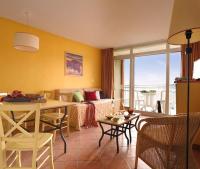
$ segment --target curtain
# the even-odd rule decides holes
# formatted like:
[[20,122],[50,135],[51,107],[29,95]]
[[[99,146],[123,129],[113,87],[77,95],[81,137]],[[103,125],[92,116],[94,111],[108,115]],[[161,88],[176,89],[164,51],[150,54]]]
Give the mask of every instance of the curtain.
[[[194,43],[190,45],[192,48],[192,53],[190,55],[190,80],[191,78],[192,80],[193,72],[194,61],[198,60],[200,57],[200,42],[195,42],[197,43]],[[185,50],[186,50],[186,45],[182,45],[181,53],[182,59],[182,77],[185,78],[187,77],[187,58]]]
[[114,90],[114,66],[113,49],[111,48],[109,49],[103,49],[102,52],[102,89],[106,97],[111,98],[113,98]]
[[124,60],[121,60],[121,99],[124,100]]

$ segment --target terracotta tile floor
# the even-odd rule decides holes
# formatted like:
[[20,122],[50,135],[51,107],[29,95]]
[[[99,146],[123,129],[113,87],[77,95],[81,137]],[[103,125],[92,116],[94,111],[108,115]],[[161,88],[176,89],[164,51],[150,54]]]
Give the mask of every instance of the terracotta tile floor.
[[[127,142],[125,136],[123,135],[119,137],[120,152],[117,155],[116,150],[116,144],[115,139],[110,141],[109,136],[105,135],[102,141],[101,148],[98,147],[98,141],[101,135],[101,131],[99,127],[97,128],[93,128],[83,129],[80,131],[76,131],[71,133],[69,138],[67,138],[68,143],[67,150],[67,155],[63,154],[63,144],[61,140],[58,135],[55,145],[54,143],[55,168],[56,169],[133,169],[134,167],[135,150],[136,138],[136,133],[135,129],[132,130],[132,134],[133,142],[131,145],[127,146]],[[139,162],[139,169],[148,169],[148,166],[141,162]]]
[[[134,169],[136,137],[137,133],[135,129],[132,130],[132,138],[133,140],[131,145],[127,146],[126,137],[123,135],[119,137],[119,143],[120,147],[118,155],[116,152],[116,143],[114,138],[111,142],[109,138],[106,134],[104,137],[100,148],[98,146],[98,141],[101,135],[101,131],[99,127],[97,128],[82,129],[81,131],[77,131],[71,132],[70,136],[67,139],[67,154],[63,154],[63,143],[58,135],[54,144],[54,159],[55,169]],[[138,169],[149,169],[149,167],[143,162],[140,159],[139,162]],[[27,156],[22,160],[26,163],[30,162],[30,156]],[[200,153],[196,153],[199,159],[200,159]],[[47,165],[46,168],[44,169],[50,169]]]

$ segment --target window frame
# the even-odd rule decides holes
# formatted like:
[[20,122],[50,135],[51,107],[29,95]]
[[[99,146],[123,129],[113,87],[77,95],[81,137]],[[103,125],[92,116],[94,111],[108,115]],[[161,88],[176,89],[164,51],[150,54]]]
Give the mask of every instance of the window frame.
[[[169,112],[169,96],[170,78],[170,53],[181,52],[181,46],[177,46],[177,48],[170,48],[170,45],[165,41],[159,41],[157,42],[147,43],[139,45],[132,46],[121,48],[117,48],[113,50],[126,50],[130,49],[130,54],[128,55],[123,55],[113,56],[115,60],[116,59],[120,59],[118,60],[126,59],[130,59],[130,82],[129,101],[129,107],[134,108],[134,94],[135,80],[134,82],[135,76],[135,58],[138,57],[143,56],[147,56],[161,54],[166,54],[166,84],[165,109],[165,113]],[[162,50],[158,50],[146,52],[137,53],[133,53],[133,49],[138,47],[142,47],[146,46],[155,45],[162,44],[160,43],[164,43],[166,44],[166,48]],[[137,110],[137,112],[144,112],[146,111]],[[147,113],[151,113],[153,112],[149,112]]]

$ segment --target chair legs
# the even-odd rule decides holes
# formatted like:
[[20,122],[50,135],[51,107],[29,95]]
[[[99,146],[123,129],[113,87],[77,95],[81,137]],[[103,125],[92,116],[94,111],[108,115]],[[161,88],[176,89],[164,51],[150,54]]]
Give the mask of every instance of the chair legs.
[[53,141],[51,140],[49,144],[51,145],[49,145],[50,147],[49,152],[50,156],[49,160],[50,158],[49,163],[50,163],[49,166],[50,164],[50,169],[54,169],[54,164],[53,159],[54,161],[53,156]]
[[21,151],[17,151],[16,154],[17,152],[17,166],[20,167],[22,166],[21,161]]
[[[56,138],[56,130],[54,130],[53,133],[53,142],[55,142]],[[53,120],[53,124],[56,125],[57,125],[57,120]]]
[[37,151],[33,151],[32,160],[32,169],[37,169]]

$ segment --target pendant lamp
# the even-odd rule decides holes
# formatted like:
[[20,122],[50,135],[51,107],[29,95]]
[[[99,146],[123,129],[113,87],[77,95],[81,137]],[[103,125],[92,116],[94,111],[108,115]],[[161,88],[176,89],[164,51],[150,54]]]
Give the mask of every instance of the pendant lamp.
[[35,35],[24,32],[17,32],[15,33],[14,42],[14,48],[18,50],[24,51],[33,52],[37,51],[39,48],[39,38],[36,36]]
[[[39,50],[39,37],[36,36],[27,32],[16,32],[14,37],[14,41],[13,44],[15,49],[23,51],[31,52],[35,52]],[[27,21],[27,25],[31,25],[29,24],[30,12],[26,11],[27,12],[24,12],[25,17]]]

